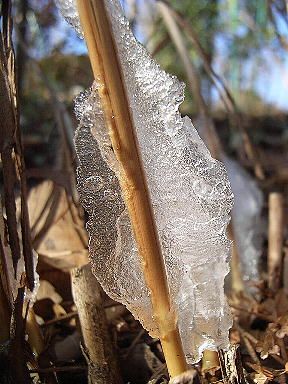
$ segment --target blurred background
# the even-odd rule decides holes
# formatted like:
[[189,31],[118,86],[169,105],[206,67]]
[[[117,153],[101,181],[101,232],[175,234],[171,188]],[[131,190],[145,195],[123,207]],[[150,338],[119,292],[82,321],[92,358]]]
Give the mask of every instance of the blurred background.
[[[152,0],[122,0],[125,13],[137,38],[149,51],[162,68],[186,84],[185,99],[179,108],[182,114],[189,115],[215,158],[224,160],[235,198],[229,235],[234,241],[232,252],[231,273],[226,283],[227,292],[234,317],[234,325],[230,337],[232,344],[241,344],[242,362],[251,382],[266,383],[268,379],[278,383],[287,383],[288,339],[288,233],[287,229],[288,143],[288,30],[287,3],[283,0],[172,0],[168,2]],[[32,247],[38,254],[37,270],[40,280],[33,307],[27,308],[28,349],[24,333],[18,337],[22,359],[28,365],[33,382],[62,383],[87,383],[87,367],[91,362],[79,344],[83,338],[89,353],[100,350],[107,341],[107,328],[112,336],[111,366],[116,374],[115,382],[140,383],[167,383],[167,370],[159,342],[151,338],[126,309],[105,296],[88,266],[88,241],[85,226],[87,218],[78,201],[75,173],[77,162],[73,140],[77,122],[74,112],[74,97],[92,85],[93,79],[85,43],[65,21],[52,0],[14,0],[12,10],[14,23],[13,38],[16,57],[19,113],[29,194],[22,196],[22,210],[27,202],[30,219]],[[8,308],[0,338],[1,343],[11,336],[12,311],[15,297],[4,289],[11,276],[8,268],[1,269],[0,299],[10,297],[11,307],[0,304],[0,309]],[[9,172],[1,176],[1,188],[6,186],[3,222],[20,204],[7,206],[9,188],[19,196],[17,163],[11,154],[9,161],[16,167],[14,184],[9,183]],[[196,365],[202,383],[217,382],[221,377],[219,361],[214,366]],[[19,310],[20,316],[16,322],[21,324],[23,300]],[[5,237],[4,224],[0,223],[1,236]],[[81,306],[86,299],[90,309]],[[121,376],[116,366],[120,360]],[[34,275],[30,264],[31,282]],[[0,352],[0,363],[3,356],[3,348]],[[108,365],[100,359],[97,363]],[[98,315],[101,321],[94,321]],[[4,170],[3,156],[1,166]]]
[[[240,149],[241,134],[233,125],[232,115],[236,110],[242,114],[242,123],[249,132],[251,139],[258,147],[261,156],[262,149],[267,150],[261,159],[269,171],[275,166],[276,158],[266,157],[272,152],[275,157],[279,157],[279,150],[283,150],[287,141],[287,118],[288,104],[287,100],[288,78],[287,37],[288,39],[287,6],[284,1],[266,1],[262,0],[244,1],[233,0],[205,1],[190,0],[170,1],[171,6],[182,20],[181,36],[184,47],[184,63],[169,30],[155,1],[122,1],[125,12],[137,37],[148,49],[163,68],[187,84],[185,100],[181,107],[181,112],[195,118],[201,114],[201,102],[198,101],[200,92],[209,112],[215,121],[218,133],[225,142],[225,151],[234,154]],[[18,78],[21,107],[21,116],[25,145],[25,156],[28,168],[42,166],[53,163],[56,159],[55,152],[59,143],[59,134],[54,117],[54,102],[49,87],[53,88],[54,96],[67,108],[72,119],[73,99],[81,91],[91,86],[92,78],[84,41],[79,38],[74,30],[63,20],[53,1],[15,0],[15,37],[18,62]],[[222,83],[224,83],[235,103],[235,107],[223,102],[221,92],[225,94]],[[189,72],[189,66],[193,68],[192,80]],[[190,63],[185,65],[185,55]],[[37,65],[38,71],[30,70]],[[197,85],[193,85],[196,76]]]

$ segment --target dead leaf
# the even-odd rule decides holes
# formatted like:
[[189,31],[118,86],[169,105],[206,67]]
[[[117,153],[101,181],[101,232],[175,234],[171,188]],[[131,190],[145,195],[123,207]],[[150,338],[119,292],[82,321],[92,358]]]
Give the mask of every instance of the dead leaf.
[[67,271],[73,268],[82,266],[88,263],[88,255],[87,246],[88,240],[83,221],[80,217],[79,213],[72,200],[66,193],[64,188],[55,184],[51,181],[46,180],[32,189],[30,192],[28,200],[28,206],[33,239],[33,244],[40,258],[48,264],[58,269]]
[[264,384],[268,383],[269,380],[268,379],[263,373],[255,373],[253,376],[253,382],[257,383],[258,384]]

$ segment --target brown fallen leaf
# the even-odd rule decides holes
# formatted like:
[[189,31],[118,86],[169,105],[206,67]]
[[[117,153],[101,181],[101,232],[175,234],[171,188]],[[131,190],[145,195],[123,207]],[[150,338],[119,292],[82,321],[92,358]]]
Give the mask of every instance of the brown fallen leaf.
[[265,384],[269,382],[269,379],[262,373],[256,373],[252,375],[253,382],[257,383],[258,384]]
[[83,221],[79,214],[78,208],[74,204],[72,200],[68,195],[63,187],[55,184],[51,180],[47,180],[31,189],[28,200],[28,205],[33,242],[33,245],[38,254],[40,259],[53,267],[64,271],[68,271],[75,267],[79,267],[88,263],[88,253],[87,246],[88,240]]

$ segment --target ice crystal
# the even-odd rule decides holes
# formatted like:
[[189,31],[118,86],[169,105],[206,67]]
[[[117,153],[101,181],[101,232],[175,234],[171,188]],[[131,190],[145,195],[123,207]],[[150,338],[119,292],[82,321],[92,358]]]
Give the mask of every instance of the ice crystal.
[[233,226],[236,244],[240,258],[242,273],[244,280],[259,279],[259,267],[264,237],[264,228],[261,217],[264,199],[263,194],[251,176],[236,162],[226,157],[224,160],[227,170],[229,179],[234,195],[234,205],[232,213]]
[[[183,99],[183,85],[175,78],[163,72],[133,36],[117,0],[104,0],[111,23],[119,60],[124,78],[128,99],[148,184],[157,229],[161,245],[173,307],[177,313],[181,336],[188,362],[193,362],[199,359],[202,351],[207,348],[226,347],[228,343],[228,332],[231,322],[223,288],[224,278],[227,273],[230,244],[225,234],[233,199],[224,165],[212,158],[188,117],[181,118],[178,108]],[[80,163],[79,172],[79,190],[83,204],[90,216],[88,227],[90,235],[90,250],[94,272],[108,294],[117,300],[123,302],[154,336],[159,336],[153,316],[148,290],[145,283],[130,222],[121,195],[118,179],[117,162],[111,149],[111,144],[105,129],[105,122],[97,93],[97,83],[89,93],[79,98],[76,107],[80,121],[75,142]]]
[[83,35],[80,23],[79,16],[77,10],[77,0],[55,0],[57,6],[60,10],[63,16],[69,24],[73,26],[79,36],[79,37],[83,38]]

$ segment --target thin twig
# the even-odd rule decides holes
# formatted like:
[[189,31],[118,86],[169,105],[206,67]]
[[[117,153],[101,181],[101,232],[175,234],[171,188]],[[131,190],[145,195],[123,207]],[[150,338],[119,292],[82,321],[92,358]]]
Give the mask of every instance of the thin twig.
[[71,319],[71,318],[79,316],[78,315],[78,311],[72,311],[74,312],[69,312],[69,313],[60,317],[46,321],[42,326],[42,327],[46,327],[53,324],[61,322],[64,322]]
[[42,374],[40,373],[46,374],[44,373],[63,372],[69,372],[82,371],[86,371],[88,370],[87,366],[77,366],[73,365],[75,366],[70,366],[54,367],[56,366],[45,368],[40,368],[28,370],[30,374],[38,373]]

